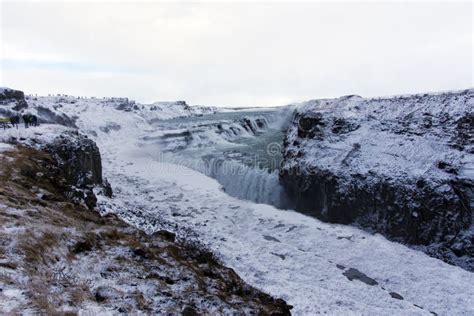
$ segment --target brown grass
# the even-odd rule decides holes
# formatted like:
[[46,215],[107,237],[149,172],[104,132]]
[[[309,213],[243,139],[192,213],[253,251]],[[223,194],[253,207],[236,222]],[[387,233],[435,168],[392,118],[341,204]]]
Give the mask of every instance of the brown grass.
[[0,267],[3,267],[8,269],[15,270],[18,266],[19,265],[15,262],[0,262]]
[[33,268],[40,264],[48,264],[49,259],[49,255],[52,251],[51,250],[56,247],[59,241],[58,238],[58,234],[48,231],[41,233],[41,235],[37,237],[33,231],[28,230],[24,235],[20,237],[18,244],[18,249],[24,256],[24,260],[26,268]]

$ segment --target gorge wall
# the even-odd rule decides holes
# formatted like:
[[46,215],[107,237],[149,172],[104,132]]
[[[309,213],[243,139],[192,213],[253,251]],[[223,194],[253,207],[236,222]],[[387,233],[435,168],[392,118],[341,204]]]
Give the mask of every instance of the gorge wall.
[[284,160],[280,175],[280,179],[292,201],[295,209],[334,223],[354,223],[372,231],[381,233],[393,240],[414,245],[431,255],[473,271],[474,267],[474,235],[472,227],[474,152],[474,89],[459,92],[366,99],[356,96],[311,101],[300,104],[295,111],[284,142]]

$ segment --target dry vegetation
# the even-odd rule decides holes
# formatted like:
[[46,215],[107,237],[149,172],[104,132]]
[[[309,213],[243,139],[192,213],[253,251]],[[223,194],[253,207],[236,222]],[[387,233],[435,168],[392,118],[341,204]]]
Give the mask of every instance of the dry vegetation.
[[69,203],[63,192],[64,184],[51,157],[41,151],[20,147],[13,151],[0,153],[0,312],[5,313],[25,312],[55,314],[74,314],[86,310],[97,314],[106,311],[117,313],[143,312],[152,314],[165,313],[193,315],[197,313],[278,314],[289,314],[288,306],[281,300],[276,300],[244,283],[233,270],[223,267],[212,254],[196,247],[175,242],[173,233],[162,231],[150,236],[126,224],[113,215],[102,217],[82,206]]

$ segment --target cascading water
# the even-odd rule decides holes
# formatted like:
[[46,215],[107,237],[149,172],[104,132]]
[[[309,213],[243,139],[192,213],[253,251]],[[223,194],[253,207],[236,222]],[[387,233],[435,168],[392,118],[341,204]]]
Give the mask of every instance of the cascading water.
[[198,117],[184,118],[154,122],[158,130],[154,133],[142,138],[146,143],[159,148],[159,156],[161,161],[182,165],[207,175],[217,180],[228,194],[238,198],[250,200],[259,203],[271,204],[279,208],[285,208],[286,202],[284,191],[279,182],[279,166],[281,162],[281,150],[284,134],[283,129],[290,111],[289,109],[272,109],[270,110],[238,111],[221,112]]
[[277,169],[271,172],[232,161],[222,161],[214,158],[209,161],[207,169],[203,172],[215,179],[224,187],[226,192],[231,195],[239,198],[246,199],[259,203],[270,204],[279,207],[283,207],[285,200],[283,194],[285,193],[279,183],[279,177]]

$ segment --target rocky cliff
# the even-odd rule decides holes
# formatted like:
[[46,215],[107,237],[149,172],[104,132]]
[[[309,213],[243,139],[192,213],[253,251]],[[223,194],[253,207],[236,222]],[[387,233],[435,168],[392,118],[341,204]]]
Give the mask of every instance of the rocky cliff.
[[9,100],[9,99],[20,100],[24,100],[24,92],[19,90],[16,90],[4,87],[0,87],[0,101]]
[[102,165],[100,152],[95,142],[76,131],[69,131],[58,136],[51,142],[44,146],[44,150],[48,152],[54,159],[54,161],[60,171],[61,178],[64,179],[67,186],[67,194],[72,200],[83,201],[89,208],[93,209],[96,205],[96,198],[93,189],[98,187],[108,197],[112,197],[112,189],[107,180],[104,181],[102,175]]
[[349,96],[333,99],[309,101],[298,105],[286,134],[281,180],[295,208],[327,221],[338,223],[353,223],[397,241],[414,245],[432,255],[474,271],[474,235],[472,227],[472,217],[474,178],[474,89],[457,92],[365,99],[358,96]]
[[61,192],[72,202],[85,205],[92,210],[96,206],[97,201],[96,192],[108,197],[112,197],[112,189],[107,180],[102,177],[102,165],[100,152],[95,142],[90,139],[85,135],[74,129],[58,125],[40,125],[42,126],[26,129],[22,128],[18,129],[13,128],[3,131],[0,135],[0,142],[31,148],[43,151],[49,154],[51,158],[47,166],[50,170],[56,180],[62,187]]

